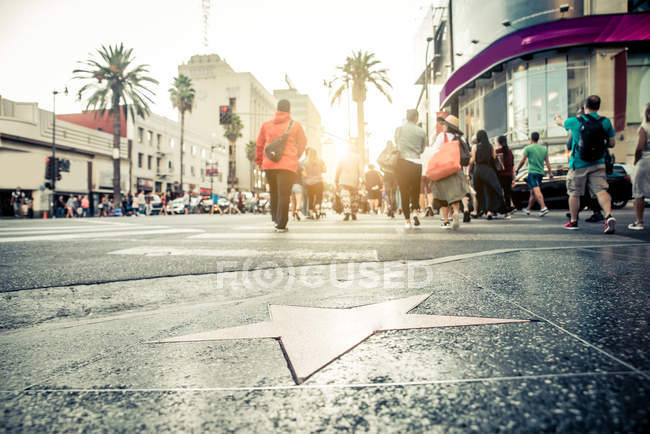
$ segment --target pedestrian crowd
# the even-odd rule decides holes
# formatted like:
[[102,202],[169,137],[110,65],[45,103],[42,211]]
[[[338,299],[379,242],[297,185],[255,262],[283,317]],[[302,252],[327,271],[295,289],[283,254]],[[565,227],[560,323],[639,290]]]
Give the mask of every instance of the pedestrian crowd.
[[[530,216],[536,203],[539,207],[538,217],[549,215],[542,188],[546,175],[552,181],[555,177],[546,146],[540,143],[540,133],[533,131],[517,165],[505,135],[498,136],[493,144],[485,130],[479,130],[470,139],[465,137],[457,117],[450,115],[438,118],[440,133],[430,138],[418,122],[418,111],[407,110],[405,122],[396,129],[393,140],[387,142],[378,159],[380,171],[371,164],[364,172],[363,161],[355,145],[351,144],[346,154],[341,157],[336,168],[332,209],[343,214],[343,221],[356,220],[358,212],[383,213],[392,219],[402,214],[406,231],[421,225],[421,217],[440,214],[441,227],[457,231],[461,224],[484,216],[488,220],[501,217],[509,220],[517,210],[513,198],[512,188],[519,172],[527,165],[526,183],[530,192],[527,205],[522,211]],[[256,149],[256,162],[259,169],[265,171],[270,187],[271,216],[277,232],[286,232],[290,213],[293,220],[301,220],[303,196],[307,195],[309,218],[320,218],[323,198],[323,174],[326,169],[316,150],[308,147],[302,126],[290,118],[290,102],[281,99],[274,118],[264,123],[259,132]],[[599,115],[600,97],[593,95],[585,100],[581,112],[565,120],[556,114],[554,122],[566,129],[569,139],[567,146],[569,157],[566,184],[569,208],[568,221],[563,227],[568,230],[578,230],[578,213],[585,200],[595,212],[590,221],[595,221],[601,211],[605,234],[615,234],[616,220],[612,214],[612,200],[608,190],[607,172],[611,163],[609,150],[615,146],[615,133],[610,119]],[[644,121],[638,131],[633,188],[636,218],[627,228],[635,230],[643,229],[644,198],[648,197],[650,190],[650,103],[643,113]]]

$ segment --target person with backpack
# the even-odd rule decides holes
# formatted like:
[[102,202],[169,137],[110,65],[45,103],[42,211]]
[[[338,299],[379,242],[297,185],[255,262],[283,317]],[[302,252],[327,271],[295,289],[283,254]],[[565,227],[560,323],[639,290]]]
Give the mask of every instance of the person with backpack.
[[[467,177],[463,171],[461,166],[469,166],[470,156],[468,146],[462,138],[463,133],[459,128],[459,119],[453,115],[449,115],[444,118],[440,117],[437,121],[441,123],[443,131],[437,136],[433,145],[433,158],[436,158],[437,153],[446,142],[457,141],[462,150],[460,153],[460,164],[461,168],[451,175],[431,183],[431,188],[433,195],[440,203],[440,211],[443,221],[441,225],[442,228],[457,230],[460,225],[460,204],[462,200],[470,191]],[[451,226],[449,220],[449,206],[453,209],[452,221]]]
[[[411,221],[411,212],[419,210],[419,199],[421,175],[422,171],[421,156],[424,150],[427,141],[426,132],[420,127],[417,124],[419,114],[417,110],[413,109],[408,109],[406,115],[407,121],[395,131],[395,142],[399,151],[399,157],[396,167],[396,175],[399,187],[400,194],[402,201],[402,209],[405,219],[405,228],[408,229],[412,228]],[[413,225],[419,226],[420,222],[416,214],[413,214]]]
[[318,151],[311,147],[306,149],[306,158],[303,167],[305,176],[303,178],[307,195],[309,213],[311,218],[316,219],[320,218],[321,214],[321,205],[323,198],[324,184],[323,179],[323,175],[326,171],[326,165],[318,155]]
[[271,203],[271,216],[275,226],[275,231],[282,233],[287,232],[288,215],[291,192],[298,169],[298,162],[306,147],[307,141],[302,125],[291,118],[290,111],[290,101],[283,99],[278,102],[277,109],[273,119],[262,124],[256,143],[256,164],[260,170],[264,170],[270,187]]
[[505,204],[510,211],[515,209],[512,198],[512,185],[513,179],[514,157],[512,151],[509,149],[506,136],[501,135],[497,139],[497,144],[495,162],[498,179],[503,191]]
[[553,179],[553,174],[548,155],[548,151],[546,147],[538,143],[540,137],[538,132],[532,132],[530,136],[530,144],[524,149],[522,158],[518,166],[513,173],[514,177],[524,164],[528,161],[528,172],[527,181],[530,191],[530,195],[528,205],[524,212],[529,216],[536,200],[540,206],[540,211],[539,216],[543,217],[548,214],[549,210],[545,204],[541,186],[544,175],[544,164],[546,164],[549,174],[549,179]]
[[556,123],[571,132],[573,139],[570,151],[571,155],[566,183],[569,196],[570,219],[564,226],[567,230],[578,230],[578,214],[580,206],[580,197],[584,195],[587,182],[592,193],[597,199],[605,214],[604,234],[614,234],[616,221],[611,212],[611,197],[607,191],[609,187],[607,180],[605,158],[608,149],[615,146],[615,132],[611,122],[608,118],[602,117],[597,113],[600,107],[601,101],[600,96],[592,95],[587,98],[584,108],[585,114],[580,117],[571,117],[564,121],[559,114],[555,116]]
[[369,213],[379,214],[379,207],[382,195],[383,181],[381,174],[376,170],[374,165],[370,164],[367,171],[364,176],[365,187],[368,193],[369,207]]

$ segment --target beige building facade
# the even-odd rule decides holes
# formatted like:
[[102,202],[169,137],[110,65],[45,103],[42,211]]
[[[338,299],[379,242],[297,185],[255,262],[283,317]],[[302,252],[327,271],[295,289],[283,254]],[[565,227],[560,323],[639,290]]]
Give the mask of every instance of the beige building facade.
[[[156,114],[152,114],[145,118],[130,119],[127,129],[127,135],[132,144],[131,148],[129,182],[133,191],[141,190],[158,192],[171,191],[175,192],[186,191],[207,194],[212,186],[213,193],[224,194],[226,190],[228,160],[226,147],[210,135],[202,134],[188,128],[184,132],[184,147],[183,164],[181,168],[180,141],[180,123]],[[211,179],[208,172],[210,168],[218,169],[218,173]],[[183,172],[183,186],[180,185],[181,171]]]
[[304,129],[307,140],[307,146],[316,149],[322,157],[322,140],[323,130],[321,122],[321,116],[308,95],[299,93],[295,88],[285,89],[274,90],[274,95],[277,100],[285,99],[289,101],[291,105],[291,112],[292,118],[301,123]]
[[[0,97],[0,201],[3,215],[10,215],[9,200],[12,191],[19,186],[32,201],[32,206],[35,216],[40,216],[43,212],[51,209],[51,191],[44,188],[46,182],[45,178],[46,160],[52,153],[52,135],[53,125],[52,112],[40,109],[36,103],[11,101]],[[56,182],[56,194],[88,194],[92,205],[96,206],[101,195],[112,193],[113,165],[112,149],[113,145],[113,138],[110,134],[63,121],[56,120],[56,157],[70,161],[69,172],[62,172],[62,179]],[[128,192],[128,141],[125,137],[121,142],[120,154],[121,168],[121,185],[124,192]]]
[[[276,99],[250,72],[236,72],[226,61],[216,54],[192,56],[188,62],[178,66],[179,73],[188,76],[192,81],[192,86],[196,91],[195,104],[191,113],[186,114],[186,126],[191,130],[214,139],[215,144],[228,150],[229,165],[224,174],[229,187],[250,190],[261,187],[255,184],[254,162],[249,161],[246,154],[246,144],[250,141],[256,141],[261,124],[273,117],[276,109]],[[219,109],[220,105],[230,105],[235,113],[239,115],[243,124],[242,137],[235,142],[235,146],[230,146],[224,135],[224,128],[219,123]]]

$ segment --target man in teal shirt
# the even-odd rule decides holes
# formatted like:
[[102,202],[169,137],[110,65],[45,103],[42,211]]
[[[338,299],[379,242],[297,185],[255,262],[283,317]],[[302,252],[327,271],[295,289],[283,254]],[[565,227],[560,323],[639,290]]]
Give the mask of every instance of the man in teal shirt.
[[[571,155],[567,177],[567,190],[569,195],[570,221],[563,226],[567,229],[572,230],[578,229],[578,214],[580,206],[580,197],[585,194],[585,190],[588,183],[592,195],[596,196],[606,216],[605,220],[604,233],[611,234],[615,233],[615,219],[611,214],[611,198],[607,190],[609,186],[606,175],[605,160],[605,151],[601,158],[592,162],[585,161],[581,158],[576,148],[581,139],[580,133],[583,122],[575,116],[563,121],[559,115],[555,116],[556,123],[572,133]],[[597,113],[600,107],[601,100],[599,96],[593,94],[587,98],[584,107],[585,113],[583,117],[588,116],[596,121],[602,117]],[[607,146],[611,148],[615,147],[615,132],[609,119],[603,118],[600,123],[609,141]]]
[[532,132],[530,136],[530,144],[523,150],[523,157],[514,172],[514,177],[527,160],[529,164],[527,181],[530,191],[529,202],[525,212],[528,216],[536,200],[540,205],[540,217],[545,216],[549,211],[544,202],[544,198],[541,189],[542,181],[545,173],[544,168],[544,163],[546,163],[551,181],[553,176],[548,156],[548,151],[546,147],[538,143],[539,137],[539,132]]

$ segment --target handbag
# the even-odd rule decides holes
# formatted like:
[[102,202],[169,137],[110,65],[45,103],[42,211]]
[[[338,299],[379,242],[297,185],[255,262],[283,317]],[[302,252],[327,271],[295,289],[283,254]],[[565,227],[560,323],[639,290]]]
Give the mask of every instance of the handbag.
[[438,181],[452,175],[461,169],[460,146],[460,142],[456,136],[453,141],[447,141],[447,134],[443,132],[445,141],[438,151],[432,157],[429,161],[427,166],[426,177],[433,181]]
[[383,172],[394,172],[396,169],[398,160],[400,156],[399,150],[395,147],[388,147],[383,150],[377,158],[377,162]]
[[291,120],[288,125],[283,135],[275,139],[266,145],[265,150],[264,149],[265,154],[271,161],[276,163],[280,161],[284,153],[285,148],[289,133],[295,121]]
[[613,174],[615,161],[615,156],[611,154],[609,150],[606,150],[605,154],[605,158],[606,174],[609,175]]
[[502,153],[497,153],[495,161],[495,168],[497,172],[505,172],[505,166],[503,162],[504,158],[504,154]]

